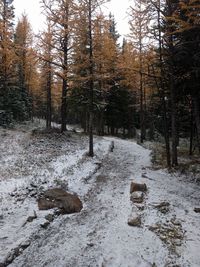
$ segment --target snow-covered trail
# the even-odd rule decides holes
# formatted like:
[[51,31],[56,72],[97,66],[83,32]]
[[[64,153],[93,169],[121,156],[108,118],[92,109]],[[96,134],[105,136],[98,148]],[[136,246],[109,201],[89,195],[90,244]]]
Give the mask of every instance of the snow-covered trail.
[[[54,211],[38,211],[37,198],[45,189],[56,187],[62,187],[66,190],[74,191],[82,196],[90,189],[90,184],[84,186],[84,190],[81,189],[82,180],[86,179],[96,172],[98,165],[101,160],[108,152],[110,142],[97,137],[95,140],[95,151],[98,156],[91,159],[86,156],[88,144],[87,137],[83,135],[70,133],[62,134],[55,132],[48,134],[33,134],[31,125],[24,125],[24,129],[20,129],[8,130],[0,128],[0,146],[1,150],[0,163],[0,267],[7,265],[30,244],[35,235],[47,221],[45,218],[46,215],[54,213]],[[36,212],[36,218],[30,223],[26,223],[29,216],[33,216]]]
[[[199,204],[199,190],[195,185],[184,182],[164,171],[156,171],[150,168],[150,151],[147,150],[133,142],[113,138],[108,138],[109,141],[114,140],[115,146],[113,153],[109,153],[102,161],[102,166],[97,173],[82,185],[83,193],[90,183],[90,190],[83,196],[84,208],[81,213],[77,214],[61,216],[54,220],[46,230],[41,229],[37,234],[29,247],[8,266],[17,267],[40,267],[45,266],[52,267],[56,266],[63,267],[69,267],[73,266],[80,267],[93,267],[97,266],[106,267],[139,267],[152,266],[163,267],[167,266],[196,267],[200,267],[200,259],[198,255],[198,250],[200,246],[200,237],[199,214],[193,213],[193,206]],[[159,236],[149,230],[149,226],[154,225],[159,222],[165,226],[170,223],[173,218],[181,222],[183,229],[187,231],[182,242],[175,253],[171,251],[168,245],[161,241]],[[140,211],[130,201],[130,195],[129,190],[131,180],[142,182],[146,182],[149,190],[145,198],[144,210]],[[128,216],[135,212],[139,212],[142,217],[142,227],[131,227],[127,225]],[[170,204],[170,211],[164,215],[154,208],[154,204],[162,201],[168,201]]]

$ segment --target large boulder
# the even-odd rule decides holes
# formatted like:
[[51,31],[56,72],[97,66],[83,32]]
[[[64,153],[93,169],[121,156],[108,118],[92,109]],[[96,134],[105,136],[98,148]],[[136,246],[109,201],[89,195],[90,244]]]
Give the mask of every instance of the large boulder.
[[83,207],[81,200],[75,195],[69,193],[60,188],[56,188],[54,189],[50,189],[44,192],[42,196],[38,199],[38,206],[40,210],[46,210],[54,208],[59,208],[60,212],[64,214],[68,214],[73,213],[80,212]]

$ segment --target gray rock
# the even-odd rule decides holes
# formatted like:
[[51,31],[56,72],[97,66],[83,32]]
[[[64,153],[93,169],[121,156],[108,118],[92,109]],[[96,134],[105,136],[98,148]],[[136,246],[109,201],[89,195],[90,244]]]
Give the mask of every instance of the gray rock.
[[200,208],[196,208],[198,207],[194,208],[194,212],[199,213],[200,213]]
[[53,222],[54,218],[53,214],[47,214],[45,217],[46,220],[50,222]]
[[46,221],[42,223],[41,222],[40,226],[45,229],[47,229],[48,225],[49,227],[50,222],[48,221]]
[[136,214],[136,215],[131,216],[128,220],[128,224],[129,226],[140,227],[141,225],[141,216]]
[[26,222],[22,225],[23,227],[28,223],[34,222],[32,221],[36,219],[37,219],[37,215],[35,211],[35,209],[33,213],[35,214],[33,216],[29,216],[26,220]]
[[25,240],[27,241],[22,242],[20,246],[23,250],[30,246],[31,243],[30,240]]
[[137,204],[136,206],[138,210],[143,211],[145,208],[146,207],[142,204]]
[[130,200],[134,203],[142,203],[144,199],[144,193],[142,192],[133,192],[130,197]]
[[155,204],[155,208],[157,208],[161,213],[165,214],[169,212],[170,208],[170,203],[165,201],[160,203],[156,205]]

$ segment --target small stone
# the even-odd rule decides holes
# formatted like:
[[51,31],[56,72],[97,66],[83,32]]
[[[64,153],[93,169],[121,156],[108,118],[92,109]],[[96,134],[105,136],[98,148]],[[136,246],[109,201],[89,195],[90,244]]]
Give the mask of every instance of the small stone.
[[137,204],[136,206],[138,210],[143,211],[145,208],[145,206],[140,204]]
[[22,243],[20,244],[22,245],[20,245],[23,250],[30,246],[30,244],[31,244],[29,240],[27,240]]
[[31,197],[35,197],[37,194],[38,193],[34,191],[33,190],[30,194]]
[[141,225],[141,217],[138,215],[136,215],[128,219],[128,224],[129,226],[140,227]]
[[170,203],[169,202],[165,202],[165,201],[160,203],[156,205],[155,204],[155,208],[157,208],[161,213],[166,214],[168,211],[169,213],[170,207]]
[[131,195],[130,200],[134,203],[142,203],[144,198],[144,193],[142,192],[133,192]]
[[47,228],[50,223],[49,221],[45,221],[45,222],[40,224],[40,225],[42,228],[47,229]]
[[175,243],[176,246],[181,246],[182,244],[182,240],[178,239],[180,240],[176,240]]
[[141,177],[142,175],[142,178],[148,178],[146,174],[147,173],[142,173]]
[[199,213],[200,213],[200,208],[194,208],[194,212]]
[[47,214],[45,217],[46,220],[50,222],[53,222],[54,218],[55,217],[51,214]]
[[33,183],[30,183],[30,186],[36,188],[37,188],[37,185]]
[[175,237],[173,232],[169,232],[168,235],[170,238],[174,238]]
[[176,226],[181,226],[181,222],[179,220],[173,219],[172,218],[171,223]]
[[33,222],[33,220],[37,219],[37,215],[34,209],[34,215],[33,216],[29,216],[26,221],[22,226],[24,227],[27,223]]
[[88,243],[87,246],[92,247],[95,245],[92,243]]

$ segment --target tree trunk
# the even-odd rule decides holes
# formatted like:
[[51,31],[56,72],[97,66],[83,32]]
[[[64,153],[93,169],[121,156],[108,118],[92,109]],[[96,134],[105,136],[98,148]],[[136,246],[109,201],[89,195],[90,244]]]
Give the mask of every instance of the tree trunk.
[[163,112],[163,120],[164,132],[165,144],[166,152],[167,166],[170,167],[171,167],[171,159],[170,146],[169,129],[167,121],[167,110],[165,101],[164,96],[162,96]]
[[93,99],[94,95],[93,89],[94,85],[93,78],[93,48],[92,29],[92,5],[91,0],[89,0],[89,22],[88,28],[89,32],[89,42],[90,52],[89,56],[90,62],[90,74],[89,93],[89,156],[92,157],[94,156],[93,145]]
[[140,141],[142,144],[145,138],[145,128],[144,111],[144,100],[143,83],[142,66],[142,45],[141,36],[140,39],[140,130],[141,132],[140,137]]
[[177,133],[176,116],[176,104],[174,82],[172,77],[170,77],[170,86],[171,104],[171,127],[172,145],[172,166],[176,166],[178,165],[177,150]]
[[199,100],[198,96],[194,97],[193,98],[194,114],[194,118],[196,126],[197,132],[197,139],[199,152],[200,154],[200,107]]
[[104,115],[102,110],[101,109],[98,113],[97,129],[98,135],[101,136],[102,136],[104,131],[103,132],[104,126]]
[[194,125],[193,120],[194,120],[193,116],[194,118],[193,113],[193,103],[191,104],[191,108],[190,123],[190,140],[189,155],[192,156],[193,154],[193,145],[194,131]]
[[66,117],[67,111],[66,113],[67,105],[67,100],[66,102],[67,94],[67,83],[66,78],[63,79],[62,92],[62,96],[61,111],[61,132],[67,131],[66,130]]
[[61,44],[63,51],[63,68],[62,66],[63,71],[63,75],[62,94],[61,113],[61,132],[63,132],[67,130],[66,126],[67,112],[67,100],[68,82],[68,62],[69,44],[69,24],[68,26],[69,20],[69,3],[68,1],[65,8],[65,12],[64,14],[65,18],[64,23],[64,35],[62,40],[61,38]]
[[[165,144],[166,152],[167,166],[170,167],[171,167],[171,160],[170,145],[169,130],[167,116],[167,109],[165,99],[165,87],[163,79],[164,77],[163,55],[162,50],[162,45],[161,26],[161,16],[160,12],[161,8],[160,0],[158,2],[158,7],[157,11],[158,15],[157,19],[158,27],[158,36],[159,54],[159,60],[161,75],[160,81],[160,85],[156,82],[158,89],[160,94],[163,111],[163,122],[164,132]],[[161,90],[159,90],[160,86],[161,88]]]
[[46,127],[48,130],[51,129],[52,115],[52,111],[51,90],[51,65],[52,64],[48,63],[49,66],[48,67],[47,84],[47,106],[46,123]]
[[140,71],[140,128],[141,132],[140,137],[140,141],[142,144],[145,138],[144,120],[144,110],[143,95],[143,84],[142,71]]

